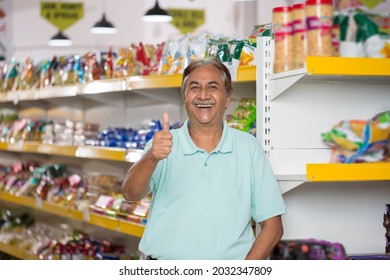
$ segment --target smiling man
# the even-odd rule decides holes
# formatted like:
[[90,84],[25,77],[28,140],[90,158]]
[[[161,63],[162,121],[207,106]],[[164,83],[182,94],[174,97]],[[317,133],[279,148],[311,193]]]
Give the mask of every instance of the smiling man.
[[[266,259],[283,234],[281,215],[286,213],[285,205],[268,160],[256,138],[249,134],[229,127],[224,119],[225,110],[229,107],[233,90],[229,71],[218,59],[211,59],[194,61],[184,70],[181,90],[188,118],[180,129],[169,130],[169,116],[166,112],[163,117],[163,127],[146,146],[144,156],[129,169],[122,186],[123,194],[126,200],[139,200],[152,191],[153,197],[147,224],[139,246],[146,259],[204,259]],[[252,219],[261,224],[261,230],[256,238],[251,227]]]

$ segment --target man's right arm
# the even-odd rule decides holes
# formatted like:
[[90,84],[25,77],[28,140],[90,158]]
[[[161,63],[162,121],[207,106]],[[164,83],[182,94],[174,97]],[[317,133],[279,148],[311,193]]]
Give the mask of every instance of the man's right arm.
[[171,132],[169,130],[169,114],[164,112],[162,124],[162,131],[156,132],[153,138],[151,147],[138,162],[133,165],[129,170],[126,175],[122,185],[122,193],[125,199],[131,201],[136,201],[142,199],[145,195],[149,193],[150,187],[150,181],[154,171],[156,168],[159,161],[167,157],[171,151],[173,145]]
[[141,199],[149,192],[150,186],[149,188],[151,178],[154,171],[157,165],[158,160],[154,159],[152,155],[152,151],[150,148],[142,158],[129,169],[126,175],[122,185],[122,192],[125,199],[129,201],[136,201]]

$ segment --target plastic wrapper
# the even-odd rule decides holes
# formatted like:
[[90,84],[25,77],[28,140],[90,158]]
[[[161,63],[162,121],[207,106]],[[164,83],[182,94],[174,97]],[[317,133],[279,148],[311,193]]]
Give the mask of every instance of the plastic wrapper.
[[84,82],[88,82],[101,79],[101,68],[98,61],[97,62],[96,54],[91,52],[87,52],[83,57],[84,65],[83,69],[84,73]]
[[8,66],[8,69],[5,75],[5,78],[3,84],[3,90],[6,91],[15,90],[17,85],[15,82],[20,70],[20,65],[18,61],[15,60],[17,59],[12,59]]
[[150,60],[151,54],[153,50],[151,45],[144,45],[143,43],[139,43],[139,44],[136,49],[136,72],[140,75],[149,75],[150,71],[149,64],[150,66]]
[[169,40],[164,44],[164,48],[162,54],[161,61],[159,67],[159,74],[169,74],[169,72],[172,67],[173,63],[173,59],[179,47],[179,40],[172,39],[170,40]]
[[188,55],[187,57],[189,47],[191,44],[191,39],[190,34],[187,34],[186,36],[180,39],[179,39],[176,52],[173,54],[172,59],[172,64],[170,69],[169,70],[168,74],[178,74],[183,73],[183,72],[185,68],[189,63],[188,62]]
[[23,66],[18,76],[16,89],[21,90],[28,90],[32,89],[33,85],[33,65],[32,61],[30,57],[27,57],[24,62]]
[[92,173],[88,173],[86,177],[87,177],[87,179],[88,185],[92,185],[101,187],[106,188],[112,188],[116,186],[118,182],[118,180],[117,176],[110,175],[108,174]]
[[162,58],[162,54],[164,49],[164,43],[160,44],[158,44],[152,55],[150,59],[149,68],[149,75],[158,75],[159,70],[159,66]]
[[114,62],[116,55],[113,51],[111,46],[108,51],[109,52],[102,52],[101,55],[101,61],[102,73],[101,78],[104,79],[112,79],[114,76]]
[[242,52],[240,58],[240,65],[238,66],[243,66],[256,65],[256,45],[250,44],[249,41],[245,41],[245,43],[242,49]]
[[348,256],[344,247],[341,243],[336,242],[332,242],[324,240],[314,239],[296,239],[292,240],[280,240],[271,253],[270,258],[272,260],[346,260]]
[[389,147],[390,131],[389,112],[384,112],[377,115],[372,120],[353,120],[341,121],[332,127],[330,131],[321,135],[325,143],[333,148],[331,162],[350,163],[387,161],[389,157]]
[[194,37],[191,42],[188,48],[188,52],[187,56],[188,60],[188,64],[192,62],[193,61],[200,59],[204,59],[206,56],[206,52],[208,41],[212,36],[211,34],[206,32],[202,32]]
[[255,131],[256,110],[255,99],[249,98],[242,98],[233,112],[230,119],[227,122],[229,127],[237,129],[242,131],[249,132],[250,129],[253,128],[250,133],[255,136],[256,130]]
[[254,28],[250,34],[248,38],[249,43],[256,46],[257,44],[257,37],[267,37],[271,36],[271,24],[264,24],[260,25],[255,25]]

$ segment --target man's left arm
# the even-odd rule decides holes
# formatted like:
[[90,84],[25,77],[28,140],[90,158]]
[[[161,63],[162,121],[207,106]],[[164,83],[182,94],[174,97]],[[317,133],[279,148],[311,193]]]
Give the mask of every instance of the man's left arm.
[[283,234],[283,227],[282,223],[281,216],[276,216],[268,219],[264,221],[260,222],[261,230],[254,243],[246,258],[248,260],[264,260],[268,258],[274,248],[277,244],[281,238]]

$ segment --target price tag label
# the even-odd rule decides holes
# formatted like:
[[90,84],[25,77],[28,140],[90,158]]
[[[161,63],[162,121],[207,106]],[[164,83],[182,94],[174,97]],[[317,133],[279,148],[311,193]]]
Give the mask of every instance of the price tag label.
[[83,221],[85,221],[89,222],[90,218],[89,211],[86,209],[85,209],[82,211],[83,215]]
[[38,208],[42,208],[42,199],[40,198],[36,198],[36,207]]

